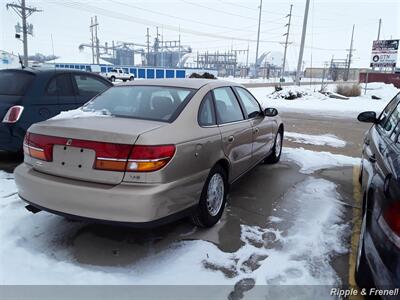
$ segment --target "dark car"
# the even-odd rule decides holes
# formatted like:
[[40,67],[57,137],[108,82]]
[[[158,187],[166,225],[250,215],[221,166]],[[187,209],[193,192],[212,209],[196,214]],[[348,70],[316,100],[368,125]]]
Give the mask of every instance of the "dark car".
[[370,288],[371,295],[379,295],[375,289],[386,289],[386,295],[380,295],[385,299],[400,299],[400,295],[394,289],[391,293],[390,289],[400,288],[400,92],[387,106],[378,118],[374,112],[363,112],[358,117],[358,121],[374,123],[372,127],[366,134],[363,149],[360,179],[363,195],[363,216],[357,257],[355,277],[358,285],[363,288]]
[[64,111],[78,108],[95,96],[101,92],[107,89],[113,84],[99,75],[77,70],[71,70],[32,68],[26,68],[24,69],[14,69],[0,70],[0,150],[3,150],[16,152],[22,150],[23,139],[27,129],[34,123],[46,120]]

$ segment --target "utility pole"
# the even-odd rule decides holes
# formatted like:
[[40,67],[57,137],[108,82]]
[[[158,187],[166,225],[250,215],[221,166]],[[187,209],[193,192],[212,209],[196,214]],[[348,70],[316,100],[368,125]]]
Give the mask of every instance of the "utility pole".
[[249,41],[247,47],[246,63],[246,68],[250,67],[249,66]]
[[95,49],[94,44],[94,36],[93,25],[94,27],[93,16],[91,19],[90,31],[91,33],[91,42],[92,58],[92,64],[95,64],[95,60],[94,47]]
[[349,78],[349,76],[351,63],[353,51],[353,42],[354,34],[355,24],[353,24],[351,37],[349,53],[348,58],[347,68],[346,75],[346,82]]
[[160,34],[159,33],[159,29],[157,25],[156,30],[156,34],[155,45],[154,66],[158,66],[158,56],[159,42],[159,38]]
[[379,21],[378,32],[377,40],[379,41],[380,40],[380,36],[381,30],[382,19],[380,17]]
[[150,62],[150,40],[149,27],[147,27],[146,41],[147,49],[147,66],[149,66]]
[[306,0],[305,12],[304,15],[302,33],[301,42],[298,60],[296,75],[296,77],[295,81],[296,85],[300,85],[300,78],[301,68],[303,57],[305,42],[306,33],[308,17],[309,7],[310,0]]
[[255,64],[254,71],[255,69],[255,74],[253,75],[257,76],[258,74],[257,70],[258,70],[257,62],[258,58],[259,47],[260,31],[261,22],[262,10],[262,0],[260,0],[259,11],[258,29],[257,37],[256,50]]
[[[92,16],[91,21],[90,29],[91,33],[91,38],[92,58],[92,63],[95,64],[95,63],[99,64],[100,62],[100,49],[98,35],[98,28],[99,24],[97,19],[97,15],[93,18]],[[95,58],[96,56],[96,60]]]
[[100,56],[99,45],[98,30],[99,22],[98,24],[97,16],[95,16],[95,22],[94,26],[95,30],[95,35],[96,51],[96,63],[99,64],[100,62]]
[[284,51],[284,55],[282,69],[281,78],[281,82],[285,81],[284,80],[284,74],[285,70],[286,58],[288,43],[290,27],[291,24],[292,10],[293,5],[290,5],[290,11],[289,15],[286,16],[289,17],[288,23],[284,26],[287,26],[287,32],[283,35],[286,35],[286,38]]
[[12,8],[22,20],[23,46],[23,62],[24,66],[28,66],[28,34],[34,35],[33,34],[32,29],[32,25],[29,26],[29,31],[28,29],[27,18],[31,15],[36,12],[40,12],[43,10],[40,10],[34,7],[28,7],[26,6],[26,2],[25,0],[21,0],[19,4],[14,3],[10,3],[6,4],[6,9]]

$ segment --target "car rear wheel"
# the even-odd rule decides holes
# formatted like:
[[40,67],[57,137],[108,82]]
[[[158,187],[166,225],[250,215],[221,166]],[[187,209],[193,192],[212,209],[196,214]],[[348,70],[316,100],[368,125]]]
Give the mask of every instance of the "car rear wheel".
[[116,78],[113,76],[109,79],[111,79],[111,82],[115,82]]
[[202,227],[211,227],[218,222],[222,215],[225,206],[227,193],[227,176],[225,171],[220,165],[216,165],[210,172],[207,178],[202,191],[199,203],[196,210],[191,217],[192,222],[197,226]]
[[273,164],[279,162],[281,156],[283,139],[283,129],[281,128],[276,135],[275,140],[273,147],[272,152],[269,156],[264,159],[264,163],[271,164]]
[[362,221],[360,233],[360,237],[358,245],[356,261],[355,272],[355,279],[357,284],[359,288],[364,288],[369,289],[374,286],[371,271],[369,267],[365,252],[364,243],[364,238],[366,229],[367,217],[367,213],[365,213]]
[[132,75],[129,80],[132,81],[134,80],[134,77]]

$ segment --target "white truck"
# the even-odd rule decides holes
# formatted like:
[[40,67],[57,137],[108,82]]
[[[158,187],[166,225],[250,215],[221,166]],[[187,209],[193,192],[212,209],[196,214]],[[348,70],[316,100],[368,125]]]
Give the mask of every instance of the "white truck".
[[130,80],[131,81],[135,79],[135,78],[134,74],[126,72],[121,68],[115,68],[111,70],[109,71],[111,72],[101,73],[102,77],[103,76],[113,82],[114,82],[118,79],[124,81]]

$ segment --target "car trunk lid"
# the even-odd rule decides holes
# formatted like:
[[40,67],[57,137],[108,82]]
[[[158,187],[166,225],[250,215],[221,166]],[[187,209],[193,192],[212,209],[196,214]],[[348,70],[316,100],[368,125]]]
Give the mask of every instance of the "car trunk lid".
[[[127,159],[132,148],[140,134],[165,126],[166,123],[143,120],[111,117],[87,117],[75,119],[69,119],[51,120],[35,124],[28,130],[33,142],[29,144],[33,147],[31,151],[36,151],[35,148],[45,148],[44,153],[38,155],[49,155],[48,161],[27,156],[26,160],[32,164],[34,169],[45,173],[73,179],[110,184],[117,184],[121,182],[125,173],[124,169],[113,168],[118,161],[122,166]],[[103,158],[103,164],[98,163]],[[106,166],[107,170],[101,169]]]

